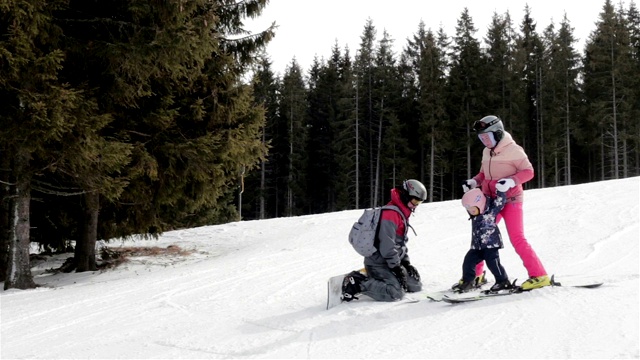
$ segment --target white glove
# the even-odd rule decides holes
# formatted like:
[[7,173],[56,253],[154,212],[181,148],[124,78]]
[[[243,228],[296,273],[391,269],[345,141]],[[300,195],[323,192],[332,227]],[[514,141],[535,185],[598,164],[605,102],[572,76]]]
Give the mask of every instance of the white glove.
[[497,191],[504,192],[508,191],[510,188],[515,187],[515,183],[513,179],[509,178],[503,178],[505,179],[501,179],[496,183],[496,187]]
[[473,179],[467,179],[469,180],[465,180],[462,184],[463,192],[465,193],[472,189],[476,188],[477,186],[477,182]]

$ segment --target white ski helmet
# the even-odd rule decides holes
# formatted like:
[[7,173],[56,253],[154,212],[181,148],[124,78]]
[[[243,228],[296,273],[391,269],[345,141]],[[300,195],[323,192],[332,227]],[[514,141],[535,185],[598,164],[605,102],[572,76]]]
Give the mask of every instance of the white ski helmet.
[[492,115],[487,116],[479,120],[474,122],[473,129],[479,134],[491,132],[494,134],[494,137],[497,143],[502,139],[504,132],[504,126],[502,120],[498,116]]
[[415,198],[423,202],[427,200],[427,191],[424,185],[419,181],[414,179],[410,179],[403,182],[403,189],[407,191],[408,196],[411,198]]
[[479,214],[483,214],[485,210],[486,202],[486,197],[480,188],[474,188],[464,194],[462,198],[462,203],[463,207],[467,210],[472,207],[478,207],[479,211]]

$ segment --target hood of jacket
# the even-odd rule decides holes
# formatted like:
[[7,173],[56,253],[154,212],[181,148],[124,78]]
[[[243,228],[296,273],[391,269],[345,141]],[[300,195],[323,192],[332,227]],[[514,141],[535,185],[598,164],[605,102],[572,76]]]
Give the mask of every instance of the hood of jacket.
[[388,205],[394,205],[398,207],[403,213],[407,219],[407,222],[412,212],[405,203],[402,202],[400,194],[400,190],[398,188],[395,188],[391,189],[391,199]]

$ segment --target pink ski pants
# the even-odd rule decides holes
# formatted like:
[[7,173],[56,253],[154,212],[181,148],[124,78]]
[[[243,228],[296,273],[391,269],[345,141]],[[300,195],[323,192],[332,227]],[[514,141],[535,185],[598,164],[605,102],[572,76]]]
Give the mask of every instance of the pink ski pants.
[[[504,218],[505,223],[510,241],[516,252],[520,257],[528,273],[528,277],[536,277],[548,274],[546,271],[535,252],[528,242],[524,235],[523,212],[523,202],[508,202],[497,217],[497,224]],[[484,262],[480,262],[476,267],[476,275],[479,276],[483,273]]]

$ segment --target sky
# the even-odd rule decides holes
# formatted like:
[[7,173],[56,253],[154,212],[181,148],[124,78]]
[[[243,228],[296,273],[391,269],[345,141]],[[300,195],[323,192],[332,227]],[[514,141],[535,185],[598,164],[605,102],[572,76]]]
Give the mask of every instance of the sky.
[[[514,27],[519,28],[523,18],[525,5],[529,4],[532,17],[537,23],[536,31],[540,34],[553,21],[557,28],[566,14],[574,31],[574,36],[578,41],[576,48],[582,54],[585,41],[594,29],[606,0],[538,0],[534,1],[514,0],[450,0],[446,1],[400,0],[391,2],[387,0],[334,0],[312,1],[288,0],[270,0],[260,17],[245,22],[247,29],[255,32],[266,29],[273,21],[279,26],[274,39],[268,44],[267,51],[273,63],[272,70],[281,76],[294,58],[307,74],[315,56],[326,59],[330,56],[333,46],[337,43],[342,51],[348,46],[352,57],[359,47],[360,39],[367,21],[370,17],[377,31],[377,41],[382,40],[383,30],[387,31],[395,41],[395,50],[398,55],[406,45],[406,39],[411,37],[417,32],[420,21],[424,21],[426,28],[437,32],[441,26],[450,37],[455,36],[455,28],[464,8],[467,8],[477,30],[476,37],[480,39],[484,38],[494,13],[501,15],[508,11],[513,19]],[[630,1],[626,0],[621,3],[627,8]],[[617,7],[620,1],[611,1]]]
[[[40,288],[0,291],[0,359],[315,359],[328,358],[359,359],[467,359],[561,358],[566,359],[627,359],[640,357],[639,309],[640,259],[640,177],[553,188],[525,190],[525,230],[528,239],[548,271],[565,284],[586,279],[604,281],[604,285],[595,289],[548,287],[526,293],[455,305],[439,302],[376,302],[366,297],[326,310],[327,278],[362,267],[362,260],[348,244],[347,233],[363,210],[351,210],[317,215],[238,222],[166,232],[157,240],[131,242],[111,241],[108,245],[116,250],[122,246],[167,247],[173,245],[193,252],[187,256],[133,257],[130,262],[114,270],[63,274],[50,274],[44,270],[59,267],[68,255],[56,256],[34,266],[33,273]],[[446,289],[460,278],[463,258],[469,247],[471,225],[459,200],[421,204],[409,219],[417,234],[409,233],[409,253],[423,280],[424,290],[411,296],[423,298],[428,292]],[[522,282],[528,275],[508,240],[500,258],[510,278]]]

